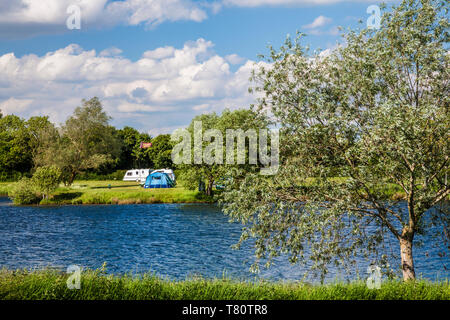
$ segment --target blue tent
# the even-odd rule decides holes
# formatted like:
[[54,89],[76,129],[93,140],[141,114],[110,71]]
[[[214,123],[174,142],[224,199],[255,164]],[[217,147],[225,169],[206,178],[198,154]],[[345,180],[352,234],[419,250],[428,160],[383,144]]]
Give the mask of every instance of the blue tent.
[[154,172],[148,176],[144,185],[144,188],[171,188],[175,186],[175,184],[173,180],[171,180],[169,176],[165,173],[158,172]]

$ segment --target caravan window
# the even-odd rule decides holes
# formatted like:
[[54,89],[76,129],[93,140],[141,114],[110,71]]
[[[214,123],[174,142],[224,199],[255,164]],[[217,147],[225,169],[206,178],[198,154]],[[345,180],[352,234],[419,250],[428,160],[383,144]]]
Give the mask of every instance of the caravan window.
[[136,175],[139,175],[139,173],[140,172],[136,171]]
[[132,172],[128,172],[127,175],[128,176],[132,176]]

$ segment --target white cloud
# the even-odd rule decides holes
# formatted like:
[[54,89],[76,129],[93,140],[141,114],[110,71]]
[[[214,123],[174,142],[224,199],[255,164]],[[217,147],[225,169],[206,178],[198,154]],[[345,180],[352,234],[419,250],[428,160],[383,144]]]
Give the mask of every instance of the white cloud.
[[14,38],[42,34],[67,32],[66,21],[70,15],[66,12],[70,5],[79,5],[81,12],[81,29],[86,30],[94,28],[113,26],[120,24],[129,25],[143,25],[148,28],[152,28],[164,22],[183,21],[201,22],[208,18],[208,13],[215,14],[225,7],[294,6],[326,5],[344,2],[353,2],[372,3],[374,0],[218,0],[210,2],[203,0],[123,0],[117,1],[104,0],[0,0],[0,38]]
[[200,104],[202,105],[197,105],[192,108],[193,110],[200,111],[200,110],[203,111],[208,110],[206,109],[210,108],[210,105],[208,104]]
[[99,53],[99,56],[104,57],[108,57],[119,56],[123,51],[120,49],[115,47],[111,47],[104,50]]
[[145,131],[187,125],[195,114],[207,110],[219,111],[225,108],[247,107],[255,100],[247,91],[249,84],[250,73],[254,65],[253,61],[247,61],[235,71],[231,71],[229,59],[231,55],[227,58],[217,55],[213,50],[213,43],[202,39],[188,42],[181,48],[165,47],[145,52],[139,60],[133,61],[110,53],[119,53],[120,49],[108,49],[98,53],[94,50],[85,50],[75,44],[38,56],[33,54],[17,57],[12,53],[0,55],[0,109],[9,114],[13,113],[25,117],[37,115],[49,115],[52,121],[62,123],[80,103],[81,99],[97,96],[102,100],[107,111],[115,119],[114,124],[118,126],[131,125]]
[[126,17],[126,22],[130,25],[137,25],[143,23],[150,25],[156,25],[168,20],[169,21],[188,20],[200,22],[207,18],[206,12],[193,2],[189,0],[127,0],[125,1],[117,1],[109,3],[106,9],[107,16],[114,17]]
[[20,99],[10,98],[6,100],[1,102],[0,103],[0,110],[1,110],[3,114],[11,114],[15,112],[18,112],[26,110],[29,105],[33,102],[33,100],[27,99]]
[[308,29],[314,29],[322,27],[332,22],[332,19],[324,16],[322,15],[321,15],[316,18],[315,18],[313,22],[309,24],[303,26],[303,28]]
[[70,15],[67,11],[69,6],[76,5],[80,8],[81,16],[81,29],[103,26],[110,26],[118,24],[135,25],[143,24],[150,27],[157,25],[166,21],[191,21],[200,22],[207,18],[207,14],[201,4],[192,0],[126,0],[118,1],[96,0],[8,0],[8,4],[0,4],[0,35],[4,37],[16,37],[20,35],[32,35],[42,33],[67,31],[66,21]]
[[267,6],[305,5],[322,5],[331,4],[350,1],[353,2],[373,2],[373,0],[224,0],[223,3],[228,6],[250,7]]
[[173,56],[174,52],[175,52],[175,48],[168,46],[164,47],[158,48],[157,49],[144,52],[143,56],[144,58],[153,59],[160,59],[167,58]]
[[229,63],[234,65],[243,63],[245,60],[245,59],[236,54],[230,54],[232,55],[227,55],[225,58]]

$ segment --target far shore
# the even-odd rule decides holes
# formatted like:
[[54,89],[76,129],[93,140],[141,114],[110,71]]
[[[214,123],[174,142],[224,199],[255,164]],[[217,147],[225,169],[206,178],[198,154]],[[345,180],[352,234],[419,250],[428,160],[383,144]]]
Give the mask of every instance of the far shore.
[[[184,187],[182,182],[177,182],[176,188],[160,189],[145,189],[135,182],[126,182],[118,180],[99,180],[95,181],[87,180],[77,180],[69,187],[61,185],[51,197],[35,205],[47,205],[51,206],[60,205],[119,205],[142,204],[180,203],[215,203],[214,196],[208,196],[197,190],[190,190]],[[400,192],[398,187],[394,185],[388,185],[385,191],[386,200],[405,200],[405,194]],[[14,182],[0,182],[0,196],[7,197],[10,191],[13,186]]]
[[[76,181],[72,186],[68,187],[61,185],[50,198],[42,201],[38,205],[111,205],[147,204],[170,203],[213,203],[213,197],[209,197],[202,193],[196,190],[189,190],[185,188],[179,183],[175,188],[161,189],[144,189],[135,182],[128,182],[113,180],[105,181]],[[7,197],[9,191],[14,183],[0,182],[0,196]]]

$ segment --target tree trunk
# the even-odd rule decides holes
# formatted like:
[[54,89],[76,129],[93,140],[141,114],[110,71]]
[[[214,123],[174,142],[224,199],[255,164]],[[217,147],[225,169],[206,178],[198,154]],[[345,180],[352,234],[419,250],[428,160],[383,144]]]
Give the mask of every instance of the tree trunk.
[[214,180],[213,179],[209,179],[207,188],[206,193],[209,196],[211,196],[213,192],[212,188],[213,189]]
[[69,179],[68,184],[70,186],[72,185],[74,181],[76,176],[76,172],[72,172]]
[[409,232],[403,232],[402,236],[400,239],[401,261],[402,270],[403,274],[403,280],[406,281],[415,280],[415,275],[413,257],[412,251],[413,243],[413,234]]

